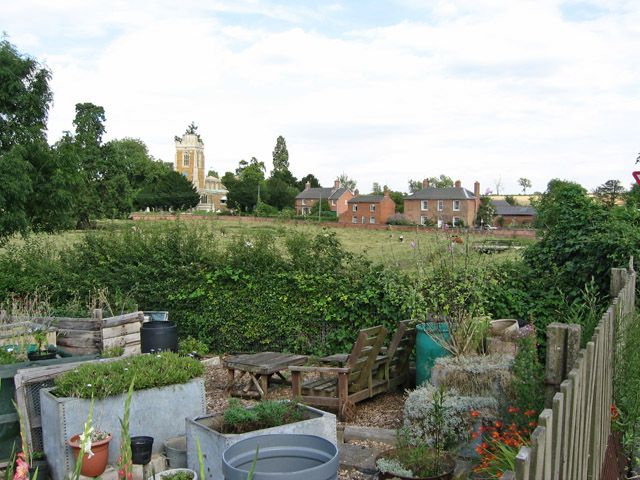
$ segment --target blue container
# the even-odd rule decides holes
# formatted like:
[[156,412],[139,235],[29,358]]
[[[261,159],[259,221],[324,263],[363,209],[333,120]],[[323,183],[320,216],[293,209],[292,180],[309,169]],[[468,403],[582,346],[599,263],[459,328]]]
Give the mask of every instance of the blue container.
[[417,333],[416,342],[416,386],[419,386],[429,380],[431,375],[431,370],[437,358],[450,355],[450,353],[431,337],[436,335],[446,341],[450,340],[450,335],[447,322],[427,322],[416,326]]

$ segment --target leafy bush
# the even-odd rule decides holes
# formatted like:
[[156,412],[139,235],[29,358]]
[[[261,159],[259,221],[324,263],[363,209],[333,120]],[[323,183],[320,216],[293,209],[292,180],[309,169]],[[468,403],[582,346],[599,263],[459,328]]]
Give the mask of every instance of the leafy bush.
[[521,337],[518,341],[518,350],[514,361],[512,386],[514,394],[514,402],[516,406],[520,411],[525,412],[532,410],[538,413],[544,408],[544,370],[539,358],[536,346],[536,338],[532,328],[527,329],[521,329],[520,333]]
[[266,400],[262,401],[252,408],[246,408],[236,399],[231,399],[227,408],[224,413],[223,429],[224,433],[242,433],[291,423],[299,421],[304,418],[304,414],[297,402],[286,402],[271,400]]
[[400,213],[395,213],[388,218],[386,223],[389,225],[392,225],[409,226],[416,224],[410,220]]
[[[497,401],[490,397],[468,397],[460,395],[455,389],[449,389],[444,399],[443,415],[444,449],[447,450],[457,445],[468,438],[472,420],[470,414],[471,410],[487,409],[497,412],[498,406]],[[439,420],[434,413],[434,396],[438,393],[438,389],[429,383],[409,393],[404,408],[404,424],[415,438],[422,439],[431,445],[434,441],[435,433],[440,429]]]
[[192,379],[201,376],[204,372],[204,367],[199,361],[186,357],[182,357],[170,352],[154,355],[144,354],[110,362],[92,363],[84,364],[57,377],[54,382],[55,386],[53,393],[60,397],[72,397],[88,399],[93,398],[104,398],[111,395],[118,395],[126,392],[135,377],[135,390],[140,390],[187,382]]
[[179,340],[178,351],[180,355],[186,356],[194,353],[200,356],[203,356],[209,353],[209,349],[206,343],[196,339],[190,336]]

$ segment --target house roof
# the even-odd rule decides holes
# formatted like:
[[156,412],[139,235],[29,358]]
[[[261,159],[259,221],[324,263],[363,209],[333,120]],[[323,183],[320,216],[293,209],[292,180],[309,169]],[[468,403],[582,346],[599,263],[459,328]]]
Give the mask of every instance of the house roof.
[[379,203],[383,201],[384,197],[383,195],[364,195],[360,196],[354,197],[347,202],[348,204],[361,203]]
[[530,206],[513,206],[508,203],[504,200],[492,200],[491,202],[495,209],[495,214],[501,216],[535,216],[536,212],[535,208]]
[[317,188],[312,188],[306,189],[299,193],[296,197],[296,199],[320,199],[335,200],[341,197],[348,189],[342,187],[337,189],[333,188],[325,188],[319,187]]
[[461,187],[446,187],[444,188],[428,187],[420,190],[405,198],[407,200],[464,200],[475,199],[473,192]]

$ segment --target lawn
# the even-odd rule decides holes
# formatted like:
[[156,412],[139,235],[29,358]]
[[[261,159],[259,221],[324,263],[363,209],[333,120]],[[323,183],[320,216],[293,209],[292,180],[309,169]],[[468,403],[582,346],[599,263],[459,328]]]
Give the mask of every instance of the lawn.
[[[186,222],[192,228],[202,228],[208,230],[222,245],[239,236],[250,236],[258,234],[268,234],[282,239],[291,231],[296,231],[314,235],[326,230],[334,232],[346,249],[356,254],[361,254],[375,263],[381,263],[394,268],[411,271],[427,268],[443,255],[450,252],[463,258],[467,252],[470,259],[479,262],[490,262],[518,258],[522,250],[508,250],[500,253],[488,254],[479,254],[473,249],[473,245],[487,241],[487,236],[464,232],[420,230],[406,232],[396,231],[322,227],[310,222],[289,223],[281,221],[258,223],[242,222],[227,218],[218,219],[212,218]],[[115,220],[98,222],[99,230],[121,230],[129,228],[154,229],[161,229],[174,222],[164,220],[144,221]],[[45,235],[52,243],[53,248],[62,248],[80,240],[85,232],[78,230],[70,230],[59,234]],[[15,237],[3,249],[14,248],[26,242],[23,238]],[[528,239],[514,240],[515,244],[525,246],[534,240]],[[458,243],[452,242],[452,237],[459,237]]]

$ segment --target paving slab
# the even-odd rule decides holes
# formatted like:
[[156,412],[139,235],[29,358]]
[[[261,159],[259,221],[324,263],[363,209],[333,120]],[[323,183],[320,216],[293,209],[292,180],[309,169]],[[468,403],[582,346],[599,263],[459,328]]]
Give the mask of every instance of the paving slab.
[[345,443],[339,445],[340,462],[340,466],[344,468],[349,468],[357,470],[362,473],[370,475],[374,475],[377,470],[375,466],[375,457],[386,449],[382,448],[371,448],[360,445]]

